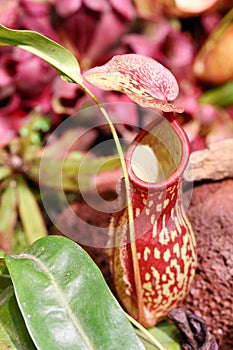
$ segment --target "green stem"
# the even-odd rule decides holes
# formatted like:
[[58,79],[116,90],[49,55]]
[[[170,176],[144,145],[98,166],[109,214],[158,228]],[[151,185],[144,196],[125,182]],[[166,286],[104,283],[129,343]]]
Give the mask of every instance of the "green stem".
[[109,126],[115,142],[116,148],[120,158],[120,161],[125,181],[126,194],[128,213],[129,228],[130,240],[130,244],[132,256],[134,276],[135,285],[136,293],[138,304],[138,319],[143,319],[143,311],[142,307],[143,303],[142,292],[142,288],[139,267],[137,256],[137,251],[136,246],[134,225],[133,210],[132,202],[131,198],[130,185],[126,164],[123,151],[115,128],[106,110],[96,96],[83,84],[78,83],[83,90],[84,90],[95,103],[99,108],[102,114],[107,122]]

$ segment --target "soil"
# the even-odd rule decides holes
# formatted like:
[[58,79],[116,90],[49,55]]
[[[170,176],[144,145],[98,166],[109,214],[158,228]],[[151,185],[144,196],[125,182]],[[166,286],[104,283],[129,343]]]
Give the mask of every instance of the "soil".
[[[232,242],[233,236],[233,179],[229,179],[222,181],[197,184],[194,186],[188,213],[196,236],[198,257],[198,265],[195,278],[191,289],[187,297],[181,305],[182,306],[204,319],[211,334],[213,334],[218,343],[221,350],[233,350],[233,246]],[[78,224],[70,220],[68,212],[64,210],[58,219],[58,223],[66,221],[68,224],[67,232],[69,232],[68,236],[82,245],[100,268],[106,280],[110,287],[114,292],[111,276],[109,269],[107,253],[105,247],[108,240],[107,230],[103,230],[100,228],[107,228],[110,220],[110,215],[92,208],[88,207],[82,198],[72,204],[72,209],[77,215],[81,219]],[[84,244],[92,240],[92,247],[88,244]],[[106,197],[110,197],[115,194],[108,193]],[[93,195],[92,201],[94,204],[95,198]]]
[[208,326],[209,331],[214,335],[219,344],[221,350],[233,350],[233,246],[232,242],[233,234],[233,180],[229,179],[221,182],[207,183],[194,187],[191,203],[188,212],[196,237],[198,257],[198,265],[194,282],[189,294],[183,303],[184,306],[205,320]]

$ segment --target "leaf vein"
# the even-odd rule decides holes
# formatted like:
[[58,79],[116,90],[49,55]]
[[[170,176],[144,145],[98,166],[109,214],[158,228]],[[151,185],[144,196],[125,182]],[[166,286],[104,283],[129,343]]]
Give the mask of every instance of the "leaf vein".
[[86,344],[90,350],[95,350],[92,345],[90,340],[84,331],[78,320],[67,302],[66,302],[64,294],[62,290],[53,275],[49,270],[47,267],[41,260],[30,254],[23,253],[18,256],[15,257],[19,259],[25,258],[26,259],[32,260],[37,263],[40,267],[42,271],[44,271],[50,280],[59,298],[61,303],[64,307],[75,327],[79,332],[83,340]]

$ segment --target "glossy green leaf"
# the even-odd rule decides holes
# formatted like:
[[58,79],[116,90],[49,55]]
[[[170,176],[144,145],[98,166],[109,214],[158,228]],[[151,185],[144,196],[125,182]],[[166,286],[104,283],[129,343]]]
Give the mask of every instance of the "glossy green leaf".
[[36,349],[29,335],[27,330],[22,316],[16,301],[12,285],[3,291],[0,295],[0,350],[34,350]]
[[75,57],[66,49],[60,45],[46,37],[36,32],[25,30],[13,30],[0,25],[0,45],[8,45],[17,46],[34,54],[38,56],[49,63],[53,67],[55,68],[64,80],[68,81],[72,81],[78,83],[82,83],[82,77],[80,73],[80,68],[78,63]]
[[48,236],[37,241],[22,254],[15,256],[6,255],[6,263],[14,284],[16,296],[28,330],[38,350],[85,350],[89,349],[94,350],[106,349],[117,350],[141,350],[145,348],[137,337],[132,327],[121,308],[109,290],[102,275],[87,253],[75,243],[67,238],[60,236]]
[[[164,321],[157,325],[157,326],[150,329],[149,330],[149,331],[158,342],[167,350],[181,350],[182,348],[180,344],[179,331],[175,325],[168,322],[168,321]],[[158,349],[154,346],[156,345],[151,344],[149,340],[144,338],[143,334],[141,332],[137,332],[139,335],[142,341],[145,346],[146,350],[156,350]]]
[[14,231],[17,219],[17,201],[16,182],[14,181],[10,181],[7,187],[3,193],[1,197],[0,214],[0,246],[3,250],[8,251],[10,250],[11,245]]
[[47,235],[47,231],[40,209],[36,200],[31,190],[25,181],[22,177],[18,177],[17,180],[18,197],[18,201],[19,213],[22,224],[28,243],[29,245],[38,239]]

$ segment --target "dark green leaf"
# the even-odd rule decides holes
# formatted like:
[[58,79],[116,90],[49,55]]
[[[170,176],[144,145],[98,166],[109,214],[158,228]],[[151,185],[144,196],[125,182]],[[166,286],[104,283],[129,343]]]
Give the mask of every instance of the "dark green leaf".
[[73,55],[66,49],[60,45],[46,37],[36,32],[24,30],[13,30],[0,25],[0,45],[8,45],[17,46],[34,54],[38,56],[46,61],[52,66],[56,69],[63,79],[67,81],[72,81],[78,83],[82,83],[82,77],[80,73],[80,69],[77,61]]
[[0,350],[34,350],[36,349],[28,333],[23,319],[16,301],[13,289],[13,287],[8,287],[4,292],[0,294]]
[[109,290],[99,270],[85,251],[75,243],[67,238],[59,236],[48,236],[37,241],[22,254],[15,256],[6,255],[6,263],[13,281],[18,302],[29,332],[38,350],[62,350],[66,349],[73,350],[85,350],[89,349],[96,350],[134,350],[140,350],[144,349],[123,311]]

